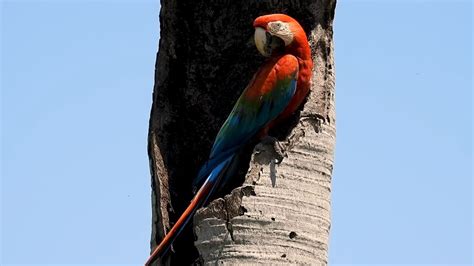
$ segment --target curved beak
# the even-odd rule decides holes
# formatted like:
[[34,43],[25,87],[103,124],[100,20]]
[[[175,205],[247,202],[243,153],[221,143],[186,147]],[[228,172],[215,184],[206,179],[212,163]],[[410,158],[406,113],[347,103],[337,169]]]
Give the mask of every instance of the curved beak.
[[285,44],[283,40],[278,37],[271,34],[263,28],[261,27],[256,27],[255,29],[255,33],[254,37],[255,41],[255,44],[258,50],[263,56],[268,57],[269,57],[276,52],[274,51],[284,48]]
[[255,44],[259,52],[264,56],[269,57],[271,54],[271,52],[267,51],[266,46],[267,48],[267,34],[270,35],[266,30],[260,27],[256,27],[254,36]]

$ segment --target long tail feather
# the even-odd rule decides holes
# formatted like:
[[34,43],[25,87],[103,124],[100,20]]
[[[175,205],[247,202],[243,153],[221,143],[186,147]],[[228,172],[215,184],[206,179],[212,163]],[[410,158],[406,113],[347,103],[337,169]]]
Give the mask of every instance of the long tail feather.
[[224,170],[227,168],[234,157],[233,154],[226,159],[215,167],[211,172],[186,209],[172,228],[161,242],[155,249],[146,262],[144,266],[149,266],[155,260],[165,255],[168,250],[173,242],[185,227],[189,221],[190,221],[197,209],[204,205],[213,193],[220,182],[223,175]]

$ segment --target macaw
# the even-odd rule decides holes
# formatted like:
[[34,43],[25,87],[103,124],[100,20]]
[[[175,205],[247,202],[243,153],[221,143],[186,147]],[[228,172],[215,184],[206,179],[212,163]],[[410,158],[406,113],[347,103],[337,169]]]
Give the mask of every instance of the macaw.
[[151,255],[145,265],[150,265],[155,259],[164,255],[174,240],[183,229],[193,216],[197,209],[206,204],[211,195],[232,177],[232,168],[239,150],[254,137],[267,137],[268,130],[294,113],[302,103],[309,92],[312,68],[311,52],[305,32],[298,22],[289,16],[282,14],[272,14],[257,17],[253,23],[255,30],[254,38],[256,46],[259,52],[269,58],[257,71],[235,104],[230,114],[220,129],[211,150],[209,158],[200,170],[194,181],[195,186],[200,187],[187,208]]

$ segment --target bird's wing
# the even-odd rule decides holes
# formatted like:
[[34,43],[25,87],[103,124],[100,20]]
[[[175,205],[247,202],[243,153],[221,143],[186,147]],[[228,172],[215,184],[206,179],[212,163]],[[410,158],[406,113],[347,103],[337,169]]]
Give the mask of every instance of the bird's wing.
[[202,167],[200,172],[194,182],[195,186],[199,185],[213,168],[223,160],[232,154],[251,138],[268,123],[274,119],[283,111],[290,101],[295,93],[298,75],[298,59],[292,55],[285,55],[276,60],[270,60],[264,65],[257,72],[250,83],[239,98],[230,114],[220,129],[214,142],[208,162]]
[[197,178],[202,184],[188,207],[149,258],[145,265],[150,265],[155,259],[164,255],[174,240],[184,228],[198,208],[204,204],[224,180],[228,176],[226,170],[231,166],[236,155],[236,150],[253,136],[268,123],[277,117],[289,103],[295,92],[298,73],[298,61],[294,56],[286,55],[276,60],[270,61],[258,71],[235,105],[232,111],[218,133],[208,161],[201,170]]
[[289,55],[285,55],[275,62],[271,62],[263,66],[256,74],[249,85],[241,95],[227,119],[222,126],[217,136],[211,151],[210,159],[219,154],[240,145],[253,136],[268,123],[277,117],[284,109],[290,101],[295,92],[298,74],[298,62],[295,56]]

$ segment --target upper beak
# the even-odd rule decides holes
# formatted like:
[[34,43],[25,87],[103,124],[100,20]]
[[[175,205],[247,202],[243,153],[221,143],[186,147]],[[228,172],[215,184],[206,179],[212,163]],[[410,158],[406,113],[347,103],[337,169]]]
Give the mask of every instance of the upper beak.
[[267,57],[271,55],[271,51],[269,51],[267,50],[268,44],[267,46],[268,40],[268,36],[269,34],[271,39],[271,35],[264,29],[260,27],[256,27],[255,30],[254,38],[255,40],[255,44],[258,50],[263,56],[267,56]]
[[275,53],[278,53],[281,49],[285,47],[285,43],[284,42],[279,36],[273,35],[267,31],[263,28],[259,27],[255,27],[255,43],[258,50],[262,55],[268,57]]

